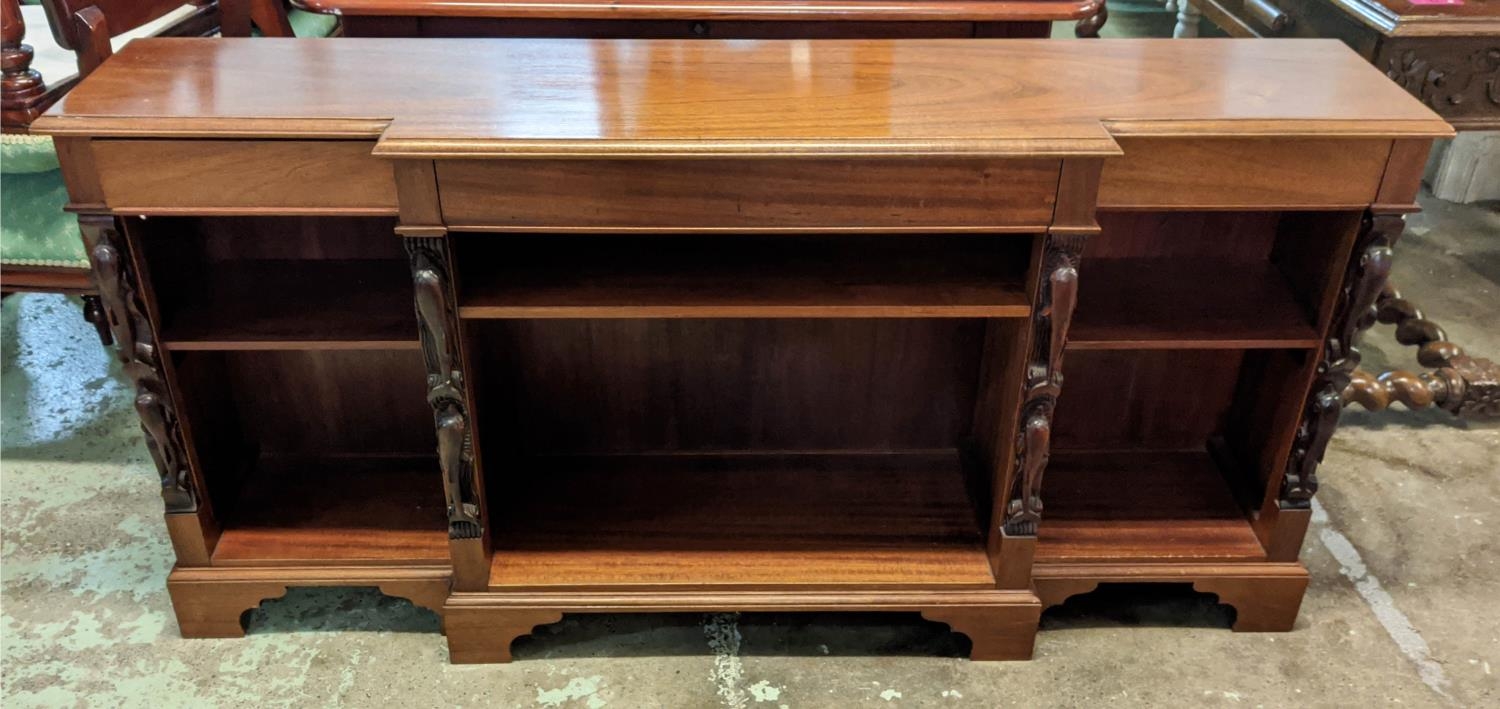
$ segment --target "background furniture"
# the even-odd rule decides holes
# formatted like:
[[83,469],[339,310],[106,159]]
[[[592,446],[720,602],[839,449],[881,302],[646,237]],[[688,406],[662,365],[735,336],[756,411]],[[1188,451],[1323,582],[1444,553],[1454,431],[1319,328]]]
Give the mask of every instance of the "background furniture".
[[441,611],[455,662],[507,660],[511,639],[566,613],[734,610],[914,610],[970,636],[975,659],[1029,657],[1040,609],[1107,582],[1189,583],[1237,609],[1237,630],[1289,630],[1308,579],[1299,555],[1321,460],[1359,356],[1353,344],[1378,296],[1431,139],[1452,134],[1441,120],[1336,42],[940,40],[821,42],[399,40],[315,43],[273,40],[132,43],[37,125],[58,140],[71,195],[159,472],[178,564],[167,581],[185,636],[238,635],[243,611],[295,585],[371,585]]
[[[0,0],[0,16],[3,20],[3,75],[0,79],[4,134],[0,170],[5,196],[0,224],[0,292],[41,291],[81,295],[86,317],[95,324],[106,344],[110,338],[87,269],[88,264],[75,219],[62,210],[68,199],[51,138],[28,134],[29,124],[120,47],[136,38],[152,36],[210,36],[220,33],[220,3],[208,0],[186,3],[181,0],[54,0],[21,4],[16,0]],[[291,37],[292,25],[280,3],[263,0],[227,0],[228,36],[250,36],[252,2],[258,23],[270,28],[272,34]],[[292,19],[303,33],[332,29],[333,18],[294,10]],[[27,26],[52,31],[35,33],[27,44]]]
[[1421,99],[1459,130],[1500,130],[1500,5],[1492,0],[1467,0],[1451,3],[1428,3],[1405,0],[1191,0],[1208,19],[1235,37],[1320,37],[1341,39],[1417,98]]
[[857,0],[823,0],[819,2],[789,2],[785,0],[733,0],[729,2],[622,0],[293,0],[298,7],[340,16],[346,36],[413,37],[503,37],[672,38],[754,38],[1047,37],[1053,21],[1077,20],[1077,35],[1094,37],[1107,18],[1106,0],[902,0],[891,2],[864,2]]
[[[1343,41],[1460,130],[1500,130],[1500,5],[1491,0],[1470,0],[1454,3],[1415,3],[1408,0],[1193,0],[1182,5],[1176,36],[1197,36],[1198,8],[1211,21],[1235,37],[1331,37]],[[1397,402],[1415,410],[1433,405],[1458,415],[1474,418],[1500,416],[1500,364],[1467,354],[1415,305],[1391,288],[1382,298],[1380,322],[1397,325],[1397,341],[1420,348],[1417,361],[1431,371],[1393,370],[1376,375],[1360,370],[1343,396],[1346,400],[1377,411]],[[1480,148],[1480,160],[1493,159],[1496,151],[1479,147],[1495,139],[1461,135],[1471,149]]]
[[[45,291],[80,295],[84,298],[85,317],[96,325],[104,342],[110,340],[87,269],[88,264],[74,218],[63,211],[68,197],[50,137],[27,135],[28,124],[109,54],[114,40],[122,44],[136,37],[154,34],[201,35],[217,32],[217,4],[187,5],[181,2],[130,3],[55,3],[47,9],[56,16],[71,18],[87,4],[90,18],[62,24],[54,42],[43,43],[43,63],[66,68],[58,72],[49,86],[33,66],[34,48],[24,42],[27,22],[45,27],[43,8],[38,5],[21,6],[17,0],[0,0],[4,44],[0,51],[3,68],[0,91],[3,96],[3,154],[0,158],[0,178],[4,195],[0,220],[0,292]],[[129,7],[127,12],[106,29],[100,8]]]

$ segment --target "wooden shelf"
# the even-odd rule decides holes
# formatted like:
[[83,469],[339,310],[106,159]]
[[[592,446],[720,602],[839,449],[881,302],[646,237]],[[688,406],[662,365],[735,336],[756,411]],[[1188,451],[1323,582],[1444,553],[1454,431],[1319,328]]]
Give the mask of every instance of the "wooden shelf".
[[1217,466],[1207,452],[1116,451],[1083,453],[1054,451],[1043,484],[1044,515],[1039,529],[1036,563],[1227,561],[1265,561],[1265,552]]
[[345,458],[291,461],[262,461],[248,476],[226,513],[226,523],[211,560],[215,566],[256,566],[449,564],[445,505],[438,466],[435,457],[398,457],[394,458]]
[[996,235],[966,236],[712,236],[509,237],[467,236],[468,250],[460,261],[481,270],[461,277],[460,316],[469,318],[936,317],[1026,317],[1031,310],[1021,284],[1029,256],[1029,239]]
[[168,350],[387,349],[418,349],[419,345],[408,267],[404,261],[388,260],[253,260],[212,263],[183,292],[167,300],[163,341]]
[[506,506],[490,516],[496,525],[490,589],[548,588],[778,588],[782,587],[993,588],[994,580],[954,452],[913,454],[781,454],[634,456],[544,459],[508,465],[508,480],[490,482],[490,500]]
[[1073,349],[1206,349],[1305,348],[1321,346],[1317,332],[1283,276],[1270,263],[1262,261],[1177,258],[1086,258],[1081,269],[1078,307],[1071,328],[1068,346]]

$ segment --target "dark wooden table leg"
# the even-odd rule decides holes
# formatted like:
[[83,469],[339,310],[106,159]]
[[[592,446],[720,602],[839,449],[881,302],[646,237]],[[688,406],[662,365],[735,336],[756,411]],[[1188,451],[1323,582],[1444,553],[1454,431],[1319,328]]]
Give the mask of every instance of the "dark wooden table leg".
[[1098,11],[1095,15],[1079,20],[1075,26],[1075,36],[1081,38],[1098,38],[1100,31],[1108,18],[1107,1],[1101,0]]
[[1436,323],[1428,319],[1420,308],[1402,296],[1394,287],[1387,285],[1377,301],[1375,318],[1379,323],[1396,325],[1396,339],[1400,344],[1418,347],[1418,362],[1432,370],[1416,373],[1404,370],[1392,370],[1376,375],[1357,369],[1343,393],[1345,403],[1356,403],[1371,411],[1385,410],[1391,403],[1400,402],[1412,410],[1436,406],[1458,416],[1469,418],[1500,417],[1500,366],[1490,360],[1468,356],[1460,345],[1448,341],[1445,331]]
[[107,347],[113,344],[113,339],[107,317],[104,312],[102,304],[98,295],[81,295],[83,306],[83,316],[86,321],[94,325],[102,344]]

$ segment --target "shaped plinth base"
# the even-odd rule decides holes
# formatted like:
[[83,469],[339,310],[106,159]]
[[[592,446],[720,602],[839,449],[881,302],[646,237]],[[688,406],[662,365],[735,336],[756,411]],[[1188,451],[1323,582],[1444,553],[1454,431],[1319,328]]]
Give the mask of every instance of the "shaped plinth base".
[[169,575],[167,585],[183,638],[235,638],[244,636],[243,615],[267,600],[282,597],[290,587],[375,587],[385,595],[407,599],[417,605],[441,614],[449,589],[451,573],[449,567],[348,567],[326,568],[274,567],[178,567]]
[[1237,613],[1232,629],[1238,632],[1286,632],[1293,628],[1310,577],[1301,563],[1257,563],[1253,564],[1157,564],[1122,566],[1095,564],[1039,565],[1035,571],[1035,588],[1044,607],[1058,606],[1073,596],[1093,591],[1102,583],[1191,583],[1195,591],[1217,595],[1220,603],[1233,607]]
[[453,663],[510,662],[512,641],[531,632],[537,627],[559,621],[565,613],[765,612],[860,611],[918,612],[927,620],[944,623],[972,640],[972,660],[1029,660],[1042,607],[1032,592],[985,589],[960,591],[737,591],[525,592],[454,593],[444,608],[445,629]]

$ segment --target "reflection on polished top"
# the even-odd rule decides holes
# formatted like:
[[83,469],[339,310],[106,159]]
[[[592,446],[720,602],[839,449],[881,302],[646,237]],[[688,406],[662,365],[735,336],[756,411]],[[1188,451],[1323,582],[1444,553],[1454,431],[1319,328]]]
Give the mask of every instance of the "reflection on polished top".
[[1441,119],[1335,40],[1112,40],[1081,42],[1044,40],[750,41],[459,39],[347,39],[332,41],[257,39],[156,39],[133,42],[72,92],[33,128],[50,134],[222,137],[381,137],[382,154],[684,155],[889,154],[1107,154],[1118,152],[1111,135],[1292,135],[1445,136],[1451,131]]

